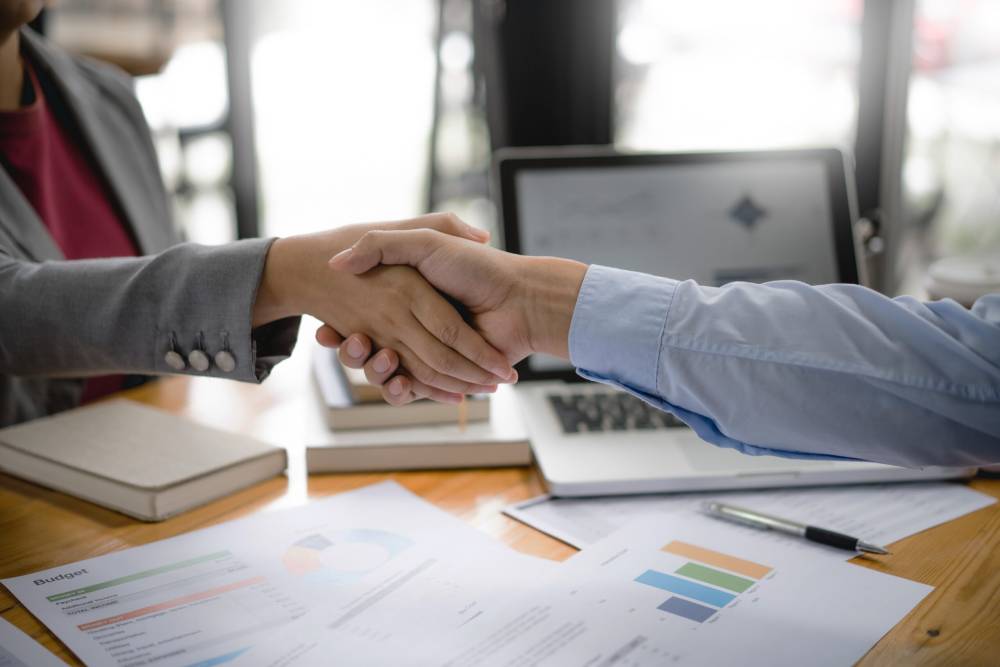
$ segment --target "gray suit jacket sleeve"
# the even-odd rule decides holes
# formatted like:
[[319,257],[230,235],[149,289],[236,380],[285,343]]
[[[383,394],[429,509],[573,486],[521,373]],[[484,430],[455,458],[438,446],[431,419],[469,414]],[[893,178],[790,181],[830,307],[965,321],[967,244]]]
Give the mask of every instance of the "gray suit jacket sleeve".
[[[204,375],[258,382],[267,376],[273,366],[292,352],[300,318],[290,318],[251,330],[252,309],[271,239],[253,239],[210,248],[190,243],[178,245],[154,255],[135,258],[31,262],[0,253],[0,375],[82,376],[111,373],[162,374],[179,372],[165,361],[166,352],[176,351],[186,360],[193,349],[202,349],[211,360],[220,350],[228,350],[236,361],[236,368],[227,374],[213,362]],[[194,373],[189,362],[181,372]]]

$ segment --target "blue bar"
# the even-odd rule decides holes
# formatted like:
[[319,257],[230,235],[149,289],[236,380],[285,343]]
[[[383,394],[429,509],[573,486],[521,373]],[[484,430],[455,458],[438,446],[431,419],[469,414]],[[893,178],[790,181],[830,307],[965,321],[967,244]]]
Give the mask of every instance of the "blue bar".
[[713,608],[704,606],[684,599],[675,597],[670,597],[665,602],[658,606],[660,610],[689,619],[698,623],[702,623],[715,614],[717,610]]
[[230,653],[194,663],[191,664],[187,667],[215,667],[234,660],[241,655],[250,649],[252,647],[246,647]]
[[700,601],[716,607],[723,607],[737,597],[732,594],[684,579],[653,570],[648,570],[634,580],[640,583]]

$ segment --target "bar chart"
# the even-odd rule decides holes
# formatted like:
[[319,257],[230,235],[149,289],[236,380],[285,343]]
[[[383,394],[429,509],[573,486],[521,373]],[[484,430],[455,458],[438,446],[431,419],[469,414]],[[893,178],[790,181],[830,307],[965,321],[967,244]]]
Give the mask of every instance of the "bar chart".
[[704,623],[767,575],[773,571],[772,567],[681,541],[672,541],[662,547],[661,551],[681,558],[686,561],[671,572],[648,569],[635,578],[635,582],[673,594],[657,607],[661,611],[698,623]]

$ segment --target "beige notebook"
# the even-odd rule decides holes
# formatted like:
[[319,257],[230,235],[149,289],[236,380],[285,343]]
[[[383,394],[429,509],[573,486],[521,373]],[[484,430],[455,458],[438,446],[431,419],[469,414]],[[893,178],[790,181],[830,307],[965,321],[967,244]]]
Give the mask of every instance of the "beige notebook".
[[128,400],[115,400],[69,411],[0,430],[0,470],[147,521],[159,521],[281,473],[287,467],[285,450],[242,436],[209,428]]

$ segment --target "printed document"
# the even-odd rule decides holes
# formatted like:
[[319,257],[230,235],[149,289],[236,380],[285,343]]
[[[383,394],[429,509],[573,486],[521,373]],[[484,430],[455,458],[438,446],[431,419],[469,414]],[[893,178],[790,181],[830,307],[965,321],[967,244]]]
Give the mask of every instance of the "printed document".
[[552,582],[545,597],[522,601],[517,609],[507,609],[507,621],[476,629],[482,635],[444,663],[450,667],[477,667],[481,665],[573,665],[647,667],[662,665],[849,665],[854,663],[931,591],[931,587],[823,557],[814,552],[794,552],[778,547],[762,533],[733,531],[730,526],[704,518],[676,515],[668,523],[654,517],[640,520],[582,551],[565,563],[561,579]]
[[389,482],[290,509],[268,512],[147,545],[3,581],[4,585],[88,665],[310,667],[324,665],[558,666],[570,664],[641,667],[666,664],[843,665],[857,660],[928,593],[929,587],[828,558],[822,551],[788,549],[776,544],[769,535],[695,515],[675,514],[669,522],[653,516],[618,531],[562,564],[521,555]]
[[410,651],[417,639],[455,637],[462,629],[486,621],[499,600],[544,580],[560,564],[521,555],[390,482],[346,493],[302,507],[261,514],[154,543],[4,581],[9,590],[86,664],[106,666],[229,664],[329,664],[330,654],[317,648],[327,638],[340,664],[387,664],[418,655]]
[[58,659],[51,653],[13,625],[0,618],[0,667],[65,667],[65,663]]
[[[744,492],[723,492],[627,496],[596,498],[552,498],[542,496],[510,506],[503,511],[509,516],[578,548],[595,543],[636,518],[650,515],[664,517],[680,513],[699,512],[701,504],[707,500],[715,500],[852,535],[874,544],[885,545],[995,503],[997,499],[956,483],[896,484],[848,486]],[[787,548],[821,550],[831,558],[850,559],[854,553],[809,543],[773,532],[769,538]]]

